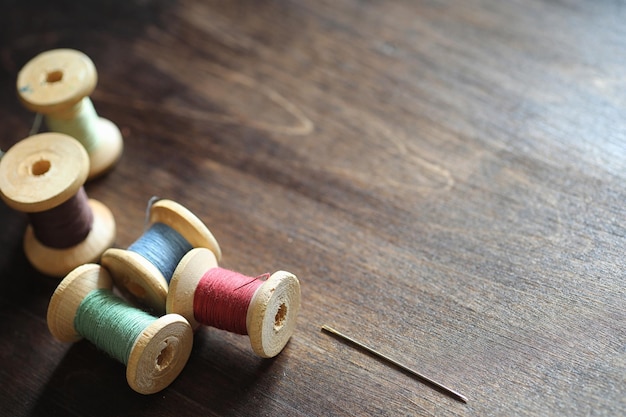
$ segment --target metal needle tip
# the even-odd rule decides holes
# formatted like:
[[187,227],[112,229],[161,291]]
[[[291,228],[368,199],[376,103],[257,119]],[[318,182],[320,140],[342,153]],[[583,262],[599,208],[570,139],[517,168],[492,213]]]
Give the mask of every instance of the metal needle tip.
[[382,359],[395,366],[421,379],[438,388],[454,398],[467,404],[468,400],[467,397],[448,387],[435,381],[430,378],[423,375],[392,358],[367,346],[344,334],[324,324],[321,329],[341,338],[353,344],[377,357]]

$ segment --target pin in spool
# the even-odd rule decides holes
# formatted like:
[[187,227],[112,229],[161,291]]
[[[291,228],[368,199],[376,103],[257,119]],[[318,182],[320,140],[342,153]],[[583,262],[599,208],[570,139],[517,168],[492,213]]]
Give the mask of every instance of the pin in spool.
[[[116,233],[115,220],[110,210],[102,203],[94,199],[87,199],[83,186],[88,174],[89,158],[83,146],[73,138],[59,133],[43,133],[23,139],[11,147],[0,160],[0,195],[7,205],[18,211],[28,214],[31,222],[27,227],[24,237],[24,249],[27,258],[37,270],[51,276],[62,277],[81,264],[97,261],[105,250],[113,245]],[[74,214],[67,216],[70,204]],[[82,234],[77,234],[77,229],[83,230]]]
[[82,52],[71,49],[54,49],[40,54],[31,59],[20,71],[17,78],[17,87],[18,97],[26,108],[34,112],[43,114],[49,130],[70,135],[83,144],[89,154],[90,164],[88,180],[98,176],[111,169],[121,155],[123,148],[123,142],[121,132],[115,124],[108,120],[98,116],[89,97],[97,83],[97,73],[93,61]]
[[[101,263],[110,272],[115,284],[126,297],[158,314],[165,312],[165,307],[169,283],[171,276],[165,276],[159,268],[144,255],[129,249],[133,247],[132,245],[127,249],[111,248],[106,250],[102,256]],[[189,210],[177,202],[166,199],[155,201],[149,208],[148,231],[152,227],[162,225],[170,228],[181,236],[192,247],[200,247],[209,248],[215,255],[217,259],[221,259],[221,250],[217,241],[213,235],[203,222]],[[180,259],[169,260],[173,263],[172,272]],[[185,254],[180,254],[181,258]]]

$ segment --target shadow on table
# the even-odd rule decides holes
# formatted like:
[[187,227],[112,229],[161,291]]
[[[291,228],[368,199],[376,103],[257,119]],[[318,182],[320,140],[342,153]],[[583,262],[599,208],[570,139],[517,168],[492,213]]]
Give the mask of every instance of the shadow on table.
[[[178,377],[170,386],[159,392],[151,395],[144,395],[134,392],[127,384],[125,366],[98,349],[88,341],[82,340],[70,346],[40,393],[30,412],[31,416],[50,415],[113,416],[172,415],[190,415],[223,414],[245,403],[249,390],[259,384],[264,375],[271,367],[274,360],[257,358],[250,352],[235,348],[219,335],[209,336],[196,337],[191,356],[186,366]],[[263,390],[267,389],[267,383],[263,381]]]

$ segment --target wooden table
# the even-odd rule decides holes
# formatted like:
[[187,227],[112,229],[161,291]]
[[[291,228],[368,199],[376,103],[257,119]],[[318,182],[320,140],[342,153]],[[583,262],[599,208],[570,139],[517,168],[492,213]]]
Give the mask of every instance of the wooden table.
[[[8,416],[64,415],[87,416],[337,415],[614,416],[626,414],[625,194],[626,189],[626,7],[620,1],[354,1],[127,1],[97,2],[8,2],[0,14],[0,147],[4,150],[28,135],[34,116],[17,101],[14,85],[19,68],[39,52],[60,47],[76,48],[93,58],[100,80],[92,98],[99,113],[119,125],[125,140],[124,155],[112,173],[85,186],[88,194],[110,207],[118,224],[116,247],[125,248],[141,235],[146,204],[152,195],[174,199],[198,215],[218,238],[224,254],[222,266],[250,275],[282,269],[295,273],[302,283],[302,308],[295,334],[283,352],[271,361],[253,355],[247,337],[205,327],[196,333],[191,358],[177,380],[163,392],[145,397],[134,392],[126,384],[124,366],[85,341],[70,345],[55,341],[46,329],[46,308],[58,281],[37,273],[28,263],[20,245],[27,219],[1,203],[0,414]],[[468,396],[466,405],[320,330],[328,324]]]

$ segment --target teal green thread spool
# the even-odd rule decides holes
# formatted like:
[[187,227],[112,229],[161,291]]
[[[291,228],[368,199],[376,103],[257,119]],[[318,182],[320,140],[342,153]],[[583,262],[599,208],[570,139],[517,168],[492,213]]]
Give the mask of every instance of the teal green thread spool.
[[90,158],[89,180],[109,170],[121,156],[123,145],[122,135],[116,125],[110,121],[98,116],[89,97],[97,83],[97,74],[95,66],[89,57],[82,52],[70,49],[56,49],[41,53],[32,59],[20,70],[17,80],[17,90],[19,98],[26,108],[37,113],[44,114],[47,126],[52,131],[66,134],[73,137],[83,144]]
[[145,328],[146,328],[154,321],[154,317],[143,311],[132,307],[116,296],[108,289],[98,289],[92,291],[84,298],[76,312],[74,323],[77,332],[98,346],[105,352],[119,361],[127,365],[134,342]]
[[130,306],[111,292],[112,281],[108,271],[96,264],[84,264],[73,270],[59,284],[51,298],[47,314],[48,327],[53,336],[62,342],[75,342],[84,337],[106,352],[126,365],[126,375],[128,383],[132,389],[142,394],[151,394],[160,391],[172,383],[183,369],[190,355],[193,342],[193,331],[187,320],[177,314],[169,314],[156,318]]
[[[109,248],[102,254],[101,263],[111,274],[116,286],[127,297],[137,303],[152,310],[157,314],[164,314],[168,290],[168,286],[171,276],[165,276],[157,264],[170,264],[175,266],[181,259],[164,259],[160,262],[153,263],[149,258],[135,251],[115,248]],[[209,249],[217,259],[221,260],[221,250],[217,241],[203,222],[189,210],[173,200],[162,199],[151,204],[149,208],[148,222],[150,226],[160,223],[176,231],[192,248],[203,247]],[[165,256],[175,252],[165,247],[153,247],[151,252]],[[184,252],[177,255],[182,258]],[[164,245],[168,242],[161,242],[160,245]]]

